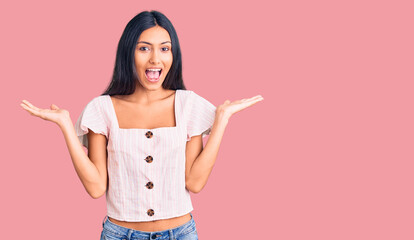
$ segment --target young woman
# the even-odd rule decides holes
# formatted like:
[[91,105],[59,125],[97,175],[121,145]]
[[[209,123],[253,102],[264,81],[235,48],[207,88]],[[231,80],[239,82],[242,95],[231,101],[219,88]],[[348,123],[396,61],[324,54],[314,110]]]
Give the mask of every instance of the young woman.
[[[221,105],[217,107],[194,92],[186,89],[183,82],[180,46],[176,32],[172,24],[162,13],[155,11],[144,11],[135,16],[127,25],[118,44],[115,67],[112,80],[107,89],[103,94],[94,98],[87,104],[74,126],[68,111],[52,104],[50,109],[39,109],[24,99],[22,105],[30,114],[56,123],[62,130],[76,171],[87,192],[95,199],[105,194],[107,202],[107,213],[103,221],[102,239],[198,239],[195,223],[191,213],[193,209],[189,192],[198,193],[203,189],[213,168],[222,138],[230,117],[235,113],[264,99],[260,95],[250,98],[231,102],[227,100]],[[202,137],[210,135],[204,148]],[[88,155],[84,152],[82,145],[88,149]]]

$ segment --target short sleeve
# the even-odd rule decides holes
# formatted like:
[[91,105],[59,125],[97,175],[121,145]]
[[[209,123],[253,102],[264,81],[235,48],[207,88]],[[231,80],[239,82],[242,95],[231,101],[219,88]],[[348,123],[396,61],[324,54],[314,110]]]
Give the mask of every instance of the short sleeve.
[[106,122],[101,111],[100,97],[96,97],[90,101],[86,106],[80,115],[75,125],[75,131],[82,145],[88,148],[88,141],[87,134],[89,131],[89,129],[96,133],[104,135],[108,138],[108,131]]
[[187,114],[187,141],[189,141],[192,136],[196,136],[202,134],[203,139],[205,136],[210,134],[211,128],[215,119],[216,107],[211,103],[191,90],[188,103],[191,105]]

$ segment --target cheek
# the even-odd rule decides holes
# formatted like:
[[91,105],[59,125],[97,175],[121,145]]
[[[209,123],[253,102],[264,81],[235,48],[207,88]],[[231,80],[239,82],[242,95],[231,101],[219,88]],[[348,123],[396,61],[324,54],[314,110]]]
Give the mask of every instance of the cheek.
[[173,61],[173,57],[171,53],[170,55],[166,55],[164,59],[165,66],[166,65],[167,65],[169,69],[169,67],[171,67]]
[[135,55],[135,66],[138,72],[142,72],[143,71],[142,66],[145,66],[145,60],[142,56],[138,55]]

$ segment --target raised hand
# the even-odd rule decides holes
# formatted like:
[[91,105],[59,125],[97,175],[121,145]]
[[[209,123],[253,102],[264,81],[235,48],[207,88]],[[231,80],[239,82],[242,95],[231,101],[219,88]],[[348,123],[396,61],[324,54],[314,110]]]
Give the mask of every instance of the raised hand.
[[70,119],[70,116],[68,111],[64,109],[61,109],[57,106],[53,104],[51,105],[50,109],[43,109],[36,107],[26,100],[22,100],[21,106],[31,114],[31,115],[39,117],[45,120],[53,122],[60,126],[64,121]]
[[259,102],[260,101],[264,100],[262,96],[258,95],[251,98],[244,99],[238,100],[231,102],[230,100],[226,100],[223,104],[218,106],[216,112],[223,117],[227,119],[229,119],[233,114],[253,105]]

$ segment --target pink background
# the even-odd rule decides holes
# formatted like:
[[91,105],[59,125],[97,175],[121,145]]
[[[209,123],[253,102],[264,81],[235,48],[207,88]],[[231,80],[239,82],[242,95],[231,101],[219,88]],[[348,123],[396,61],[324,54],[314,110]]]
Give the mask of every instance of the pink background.
[[94,200],[85,191],[75,171],[61,131],[55,124],[33,117],[20,107],[21,99],[27,99],[40,108],[48,108],[52,103],[70,111],[74,123],[88,101],[102,93],[109,83],[113,69],[118,41],[128,21],[142,10],[160,10],[172,21],[178,34],[183,54],[183,73],[186,86],[217,106],[227,99],[236,100],[261,94],[265,100],[234,115],[226,130],[215,167],[205,188],[198,194],[192,194],[195,218],[200,239],[414,239],[413,149],[414,139],[413,89],[414,71],[413,4],[409,1],[270,1],[257,0],[247,4],[240,1],[187,1],[76,1],[66,2],[25,0],[0,4],[1,47],[3,152],[0,176],[1,189],[2,239],[99,239],[106,210],[105,197]]

